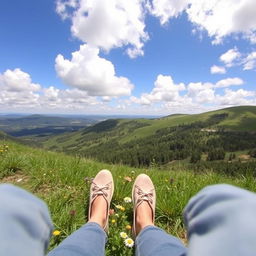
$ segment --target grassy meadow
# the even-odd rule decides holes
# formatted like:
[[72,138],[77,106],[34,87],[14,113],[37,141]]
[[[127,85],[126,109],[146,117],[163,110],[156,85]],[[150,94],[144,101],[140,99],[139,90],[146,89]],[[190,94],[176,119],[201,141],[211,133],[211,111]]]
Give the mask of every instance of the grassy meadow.
[[250,174],[233,177],[217,174],[210,170],[198,173],[182,169],[182,165],[178,170],[159,170],[153,167],[146,169],[141,169],[133,168],[121,165],[110,165],[83,158],[31,148],[14,142],[0,140],[0,183],[11,183],[21,187],[36,195],[45,201],[48,205],[56,231],[60,231],[59,235],[52,236],[49,249],[53,248],[74,231],[80,227],[86,222],[87,216],[90,181],[100,169],[108,169],[113,173],[115,184],[115,190],[111,207],[115,211],[110,217],[110,231],[106,251],[107,255],[133,255],[133,249],[129,248],[124,245],[124,239],[120,237],[120,232],[126,232],[129,237],[131,237],[132,213],[132,204],[123,202],[125,197],[131,197],[131,191],[134,179],[139,173],[146,173],[151,177],[155,185],[157,194],[156,225],[161,227],[169,233],[179,237],[186,244],[186,234],[183,222],[182,213],[183,209],[191,197],[201,189],[207,185],[219,183],[227,183],[242,187],[252,191],[256,191],[256,183],[254,178]]

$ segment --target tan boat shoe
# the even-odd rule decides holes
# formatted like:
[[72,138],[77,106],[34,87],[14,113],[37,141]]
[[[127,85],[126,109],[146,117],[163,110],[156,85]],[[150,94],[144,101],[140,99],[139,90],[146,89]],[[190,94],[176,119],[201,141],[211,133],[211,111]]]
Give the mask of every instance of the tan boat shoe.
[[155,188],[152,181],[148,175],[144,174],[140,174],[136,179],[134,183],[132,191],[133,211],[133,234],[134,238],[137,236],[135,223],[136,217],[136,210],[139,205],[144,201],[146,201],[149,205],[152,211],[152,222],[154,223],[155,216],[155,212],[156,198]]
[[91,208],[92,204],[97,197],[97,196],[102,195],[103,197],[106,201],[107,205],[106,218],[106,222],[103,228],[107,233],[108,229],[109,211],[111,201],[114,191],[114,184],[112,175],[110,171],[106,170],[101,170],[95,177],[92,182],[90,189],[90,198],[89,205],[88,220],[90,220],[91,214]]

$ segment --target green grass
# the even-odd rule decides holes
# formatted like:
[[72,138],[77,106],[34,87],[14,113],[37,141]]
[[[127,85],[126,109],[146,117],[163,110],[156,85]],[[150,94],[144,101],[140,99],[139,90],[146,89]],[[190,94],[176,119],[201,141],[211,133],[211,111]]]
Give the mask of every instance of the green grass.
[[[132,182],[127,182],[124,177],[129,176],[134,180],[137,175],[141,173],[146,173],[151,177],[155,185],[157,194],[156,217],[156,225],[162,227],[168,232],[179,237],[184,241],[186,237],[182,215],[182,212],[189,199],[204,187],[211,184],[226,183],[236,185],[248,189],[252,191],[256,191],[256,183],[254,178],[249,175],[233,178],[221,175],[207,170],[203,173],[195,173],[180,169],[176,171],[164,170],[159,170],[155,168],[145,169],[137,169],[119,165],[112,165],[100,163],[89,159],[68,156],[64,154],[45,151],[38,149],[34,149],[9,141],[0,141],[0,149],[2,144],[6,144],[10,147],[8,151],[0,152],[0,182],[10,182],[28,190],[44,200],[48,205],[56,229],[61,231],[60,235],[52,238],[50,245],[51,250],[53,248],[66,237],[85,223],[87,218],[89,190],[89,184],[85,181],[85,177],[94,177],[99,170],[104,169],[108,169],[113,173],[115,184],[115,191],[111,207],[115,209],[119,216],[112,216],[110,220],[115,219],[117,223],[110,223],[110,230],[109,241],[107,245],[107,255],[133,255],[133,250],[125,247],[122,240],[119,236],[119,232],[124,231],[127,224],[132,225],[132,205],[123,203],[123,198],[127,196],[131,196]],[[127,209],[123,212],[114,207],[118,204],[123,206]],[[130,231],[126,231],[130,237]]]

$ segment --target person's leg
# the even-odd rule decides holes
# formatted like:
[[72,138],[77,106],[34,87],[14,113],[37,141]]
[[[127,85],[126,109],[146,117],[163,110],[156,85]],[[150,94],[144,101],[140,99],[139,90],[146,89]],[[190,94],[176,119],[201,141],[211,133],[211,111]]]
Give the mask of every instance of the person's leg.
[[88,216],[89,222],[65,239],[61,244],[50,252],[47,256],[103,256],[105,253],[105,245],[107,238],[106,232],[103,230],[107,230],[108,224],[108,217],[110,202],[112,198],[114,187],[113,179],[111,173],[107,170],[101,170],[96,176],[91,184],[90,195],[89,211]]
[[56,248],[49,253],[48,256],[103,256],[105,253],[105,245],[107,237],[105,232],[99,224],[95,222],[89,222],[78,230],[73,233],[68,237]]
[[191,256],[205,255],[212,256],[222,256],[227,255],[238,256],[250,256],[255,255],[256,249],[256,223],[255,219],[256,213],[256,196],[254,193],[229,185],[214,185],[205,188],[190,200],[184,211],[184,215],[189,237],[188,255]]
[[136,238],[136,256],[156,256],[154,255],[161,256],[185,256],[187,250],[180,240],[173,236],[168,234],[163,230],[155,226],[148,226],[141,230],[141,231],[137,237]]
[[144,174],[141,175],[139,175],[135,181],[133,191],[134,213],[134,235],[138,234],[135,241],[136,251],[135,250],[136,256],[151,256],[155,255],[162,256],[181,256],[186,255],[186,249],[180,240],[173,236],[168,234],[163,230],[155,226],[154,227],[154,222],[155,200],[156,198],[154,186],[152,182],[148,176]]
[[2,184],[0,187],[0,255],[11,256],[17,255],[22,256],[44,256],[48,245],[52,230],[52,224],[46,203],[24,190],[9,184]]

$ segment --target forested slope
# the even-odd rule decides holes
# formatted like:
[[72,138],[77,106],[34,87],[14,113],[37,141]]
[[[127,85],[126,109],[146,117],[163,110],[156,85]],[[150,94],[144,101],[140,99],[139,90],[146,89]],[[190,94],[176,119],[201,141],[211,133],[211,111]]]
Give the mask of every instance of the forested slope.
[[248,106],[231,108],[195,115],[175,115],[157,119],[134,119],[130,120],[124,119],[114,119],[108,120],[74,133],[69,133],[49,139],[44,146],[49,149],[95,158],[101,161],[113,163],[122,163],[134,166],[148,166],[153,163],[161,165],[176,160],[183,160],[188,159],[191,163],[200,161],[201,159],[210,161],[227,159],[227,154],[232,161],[237,155],[229,155],[233,152],[244,151],[250,151],[256,149],[256,107]]

